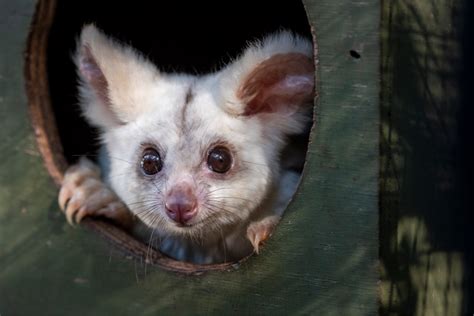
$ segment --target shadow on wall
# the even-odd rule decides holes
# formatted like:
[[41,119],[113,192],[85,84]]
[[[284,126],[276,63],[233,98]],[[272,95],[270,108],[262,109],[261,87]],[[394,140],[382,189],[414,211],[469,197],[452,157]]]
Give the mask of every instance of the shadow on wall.
[[474,5],[469,1],[384,1],[382,29],[382,70],[381,183],[380,251],[382,274],[381,315],[462,315],[474,312],[472,276],[473,259],[471,242],[474,238],[472,230],[473,190],[473,146],[472,138],[474,125],[469,122],[473,116],[471,99],[473,64],[471,57],[473,53],[472,37]]

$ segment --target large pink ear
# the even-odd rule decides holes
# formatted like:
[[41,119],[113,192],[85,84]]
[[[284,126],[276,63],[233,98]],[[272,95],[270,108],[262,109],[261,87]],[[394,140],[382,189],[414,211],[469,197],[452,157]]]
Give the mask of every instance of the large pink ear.
[[159,75],[155,67],[130,47],[121,44],[106,36],[93,25],[87,25],[82,30],[75,57],[75,61],[80,79],[79,91],[81,108],[86,118],[94,125],[107,129],[133,121],[144,109],[145,103],[141,102],[142,92],[147,89],[147,85],[152,85]]
[[274,113],[291,114],[295,112],[302,106],[313,100],[314,82],[314,71],[312,59],[301,53],[287,53],[285,54],[277,54],[259,64],[243,81],[237,92],[237,97],[246,105],[243,115],[252,115],[260,113]]
[[311,43],[303,38],[295,36],[288,32],[283,32],[267,38],[263,41],[249,47],[240,58],[222,72],[221,87],[221,93],[227,111],[236,115],[251,116],[262,114],[273,114],[288,117],[297,112],[311,106],[314,96],[314,74],[313,51]]
[[87,84],[92,91],[90,92],[94,93],[100,106],[106,108],[103,110],[107,110],[107,108],[111,107],[111,101],[109,97],[109,85],[106,78],[99,65],[92,53],[90,45],[87,43],[85,43],[80,45],[78,53],[78,71],[82,78],[85,84]]

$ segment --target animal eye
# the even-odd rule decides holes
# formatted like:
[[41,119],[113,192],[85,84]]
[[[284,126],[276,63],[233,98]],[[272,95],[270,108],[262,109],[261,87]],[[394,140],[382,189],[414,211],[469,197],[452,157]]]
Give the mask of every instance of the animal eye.
[[149,148],[144,151],[140,165],[143,172],[147,175],[153,175],[157,173],[161,170],[163,166],[161,158],[159,154],[155,149]]
[[229,150],[222,146],[217,146],[210,151],[208,156],[207,163],[209,169],[217,173],[225,173],[231,168],[232,164],[232,156]]

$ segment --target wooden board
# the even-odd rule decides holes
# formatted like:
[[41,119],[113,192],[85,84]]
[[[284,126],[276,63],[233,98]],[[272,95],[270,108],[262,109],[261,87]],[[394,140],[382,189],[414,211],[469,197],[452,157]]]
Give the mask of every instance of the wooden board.
[[251,258],[230,272],[213,272],[198,276],[186,276],[168,272],[149,265],[122,257],[105,242],[89,231],[68,227],[56,204],[57,189],[47,173],[34,142],[34,132],[29,124],[23,76],[23,51],[35,1],[20,0],[13,2],[2,2],[0,13],[0,30],[2,35],[0,67],[0,123],[2,130],[0,146],[0,314],[88,315],[165,314],[279,314],[374,315],[377,311],[378,202],[379,68],[379,2],[374,0],[361,2],[318,0],[305,1],[309,19],[314,28],[319,48],[319,63],[317,74],[319,96],[316,108],[316,126],[313,133],[303,183],[274,236],[259,256]]

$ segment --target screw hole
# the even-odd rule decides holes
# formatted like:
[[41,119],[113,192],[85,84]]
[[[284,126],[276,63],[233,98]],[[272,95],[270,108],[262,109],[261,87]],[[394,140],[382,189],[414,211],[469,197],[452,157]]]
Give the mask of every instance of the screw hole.
[[355,58],[356,59],[360,59],[361,57],[361,56],[358,52],[354,50],[350,50],[349,52],[351,57]]

